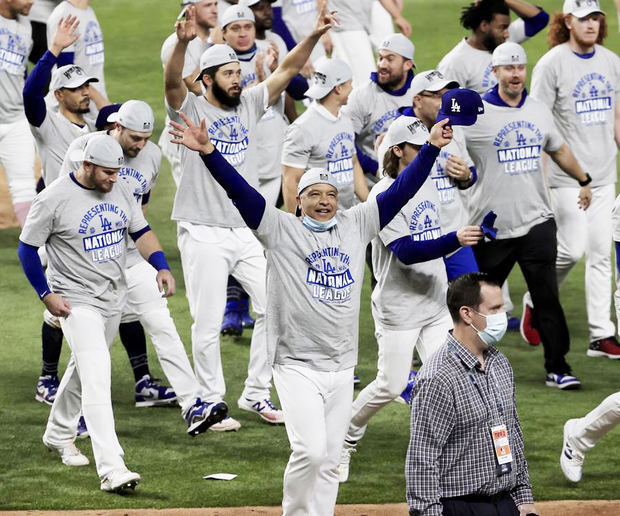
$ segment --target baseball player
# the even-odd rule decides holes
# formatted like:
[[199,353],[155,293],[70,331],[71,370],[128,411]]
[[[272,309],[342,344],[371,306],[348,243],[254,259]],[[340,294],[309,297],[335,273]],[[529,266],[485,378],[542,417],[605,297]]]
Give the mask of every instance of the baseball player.
[[350,119],[340,113],[352,90],[352,71],[344,61],[337,59],[321,58],[315,65],[312,85],[305,94],[315,102],[287,129],[282,154],[282,163],[284,171],[283,184],[283,193],[285,205],[289,212],[294,212],[296,208],[296,194],[298,182],[306,169],[319,167],[327,169],[339,187],[339,208],[344,209],[352,207],[358,200],[365,201],[368,195],[368,187],[355,151],[355,133]]
[[98,84],[93,87],[92,96],[98,107],[108,104],[104,73],[105,54],[102,30],[93,8],[90,5],[90,0],[63,0],[52,12],[47,21],[47,37],[48,47],[51,47],[57,27],[61,20],[70,16],[76,18],[80,25],[82,31],[71,45],[63,49],[61,54],[56,57],[58,66],[73,64],[80,66],[86,73],[98,79]]
[[[474,90],[481,94],[498,82],[492,71],[491,54],[497,46],[506,41],[522,42],[538,33],[547,25],[549,17],[544,10],[523,0],[481,0],[472,2],[469,6],[462,9],[460,23],[466,29],[471,31],[470,35],[460,41],[440,62],[437,67],[446,77],[450,77],[459,82],[462,87]],[[510,11],[515,13],[519,18],[510,23]]]
[[[178,239],[191,315],[194,321],[192,328],[192,345],[196,376],[209,392],[209,399],[222,399],[226,393],[219,349],[219,332],[225,306],[227,276],[232,273],[252,298],[256,321],[252,337],[247,381],[237,404],[241,409],[256,413],[270,423],[283,423],[282,412],[272,404],[269,393],[271,373],[266,357],[265,322],[265,261],[263,249],[234,209],[224,191],[202,172],[202,163],[197,155],[181,149],[183,174],[176,194],[172,216],[178,223]],[[326,7],[323,1],[315,30],[289,54],[263,83],[241,92],[241,68],[235,52],[227,45],[214,45],[201,56],[199,81],[205,86],[205,95],[198,97],[189,93],[182,79],[184,57],[188,42],[196,35],[192,25],[192,7],[187,8],[186,21],[177,23],[177,42],[164,73],[165,90],[168,113],[171,118],[178,117],[177,112],[183,109],[194,120],[204,119],[212,138],[229,161],[239,168],[252,184],[257,184],[256,170],[247,163],[252,163],[257,150],[254,140],[255,129],[266,108],[277,101],[292,77],[298,74],[320,36],[332,27],[334,18],[326,13]],[[238,429],[240,424],[232,418],[226,418],[219,429]]]
[[[339,480],[344,483],[348,480],[350,457],[364,434],[371,417],[400,394],[407,385],[414,349],[418,352],[423,363],[441,346],[445,333],[453,327],[445,302],[447,283],[446,269],[441,258],[463,246],[475,245],[483,235],[479,226],[467,226],[451,232],[444,231],[443,213],[441,209],[440,194],[435,185],[436,181],[432,171],[429,177],[393,220],[372,241],[373,270],[377,278],[377,284],[372,293],[372,310],[378,347],[378,366],[377,377],[361,391],[352,406],[352,414],[339,464]],[[384,159],[383,177],[370,192],[369,201],[389,188],[398,176],[413,160],[430,135],[427,126],[419,118],[400,116],[390,126],[383,140],[388,150]],[[451,142],[440,150],[440,155],[455,142]],[[437,157],[433,169],[439,168]],[[450,120],[456,126],[457,120]]]
[[[85,149],[83,163],[76,172],[58,179],[37,197],[20,238],[19,254],[25,273],[49,312],[60,318],[61,324],[72,351],[71,357],[51,410],[43,442],[60,455],[63,463],[69,466],[81,466],[89,463],[74,444],[77,423],[81,408],[89,430],[98,473],[103,491],[119,492],[136,487],[141,475],[128,470],[123,459],[124,453],[116,436],[111,402],[109,346],[117,330],[120,317],[120,308],[124,305],[127,288],[124,277],[127,236],[131,236],[141,254],[158,271],[156,281],[158,289],[168,297],[175,292],[175,283],[156,236],[150,229],[128,185],[122,181],[115,185],[123,158],[122,148],[112,136],[103,135],[89,141]],[[226,414],[226,405],[205,403],[195,409],[195,419],[202,419],[206,425]],[[47,280],[38,257],[37,248],[45,244],[48,250],[49,262]]]
[[[200,55],[210,46],[209,39],[212,29],[217,26],[218,10],[218,0],[185,0],[181,3],[183,8],[178,19],[184,18],[188,6],[194,6],[196,35],[188,45],[184,61],[183,78],[187,87],[197,95],[202,95],[200,85],[193,81],[199,70]],[[182,172],[178,154],[178,148],[170,144],[166,132],[162,131],[158,144],[171,166],[172,175],[176,186],[178,186]],[[175,31],[162,44],[160,55],[163,69],[169,59],[177,39]],[[167,127],[169,121],[168,117],[165,122]]]
[[34,64],[41,58],[47,49],[47,21],[53,10],[62,0],[34,0],[29,15],[30,22],[32,30],[33,47],[29,55],[30,62]]
[[[606,33],[605,16],[596,0],[587,3],[567,0],[561,13],[555,14],[548,34],[552,47],[537,63],[532,75],[532,95],[552,110],[559,131],[584,170],[591,174],[592,202],[585,213],[574,202],[579,187],[552,161],[547,162],[547,173],[551,203],[557,225],[558,251],[556,265],[558,284],[562,285],[574,264],[586,254],[586,303],[590,341],[587,356],[607,356],[620,359],[620,350],[610,312],[612,276],[611,253],[612,230],[611,213],[615,197],[617,147],[620,143],[620,122],[616,119],[617,101],[620,95],[620,57],[601,45]],[[527,298],[524,305],[530,305]]]
[[414,75],[412,69],[415,65],[414,60],[414,44],[402,34],[394,34],[385,38],[379,45],[377,61],[377,72],[371,73],[369,81],[353,89],[347,103],[343,108],[343,113],[351,119],[356,137],[357,155],[365,174],[376,175],[378,166],[375,148],[375,141],[379,135],[385,133],[390,124],[398,114],[398,108],[410,105],[412,96],[409,88]]
[[27,58],[32,47],[31,27],[27,17],[32,5],[32,0],[13,0],[0,3],[0,92],[0,163],[6,174],[15,215],[19,223],[22,227],[35,194],[35,181],[34,170],[35,150],[33,138],[28,128],[28,123],[24,115],[24,108],[21,94],[27,69]]
[[[128,290],[126,304],[122,311],[121,327],[139,321],[146,330],[154,346],[166,375],[174,389],[171,401],[178,400],[183,414],[187,421],[190,435],[198,433],[195,422],[186,417],[206,399],[204,390],[197,381],[180,338],[170,314],[166,300],[156,288],[156,270],[142,258],[133,242],[128,242],[125,275]],[[154,127],[154,115],[149,105],[136,99],[124,102],[118,112],[108,118],[116,124],[109,133],[120,145],[123,151],[124,162],[117,176],[128,185],[137,203],[146,211],[146,203],[157,178],[161,161],[161,153],[158,147],[149,140]],[[82,136],[73,141],[68,150],[61,171],[63,176],[76,171],[80,165],[80,157],[91,140],[107,132],[97,132]],[[139,379],[136,385],[136,406],[153,406],[171,398],[166,391],[161,396],[151,393],[153,380],[148,376]],[[201,432],[207,429],[198,427]]]
[[[305,37],[313,31],[318,13],[318,4],[317,0],[282,0],[281,4],[282,14],[282,20],[289,31],[295,43],[302,41]],[[320,58],[331,52],[333,48],[330,33],[326,33],[321,38],[320,43],[315,46],[310,56],[310,61],[315,62]]]
[[338,184],[333,175],[324,169],[311,169],[301,178],[298,187],[299,218],[267,204],[264,199],[225,159],[210,140],[205,119],[199,127],[183,114],[187,129],[175,122],[174,142],[183,144],[201,159],[213,178],[224,188],[248,226],[265,247],[267,256],[268,334],[269,363],[273,364],[274,380],[285,415],[287,432],[292,450],[285,472],[282,503],[284,515],[299,514],[333,515],[338,489],[338,462],[351,410],[354,365],[356,361],[361,288],[365,265],[365,250],[369,241],[379,233],[418,190],[428,175],[440,148],[450,141],[451,131],[444,121],[436,125],[416,158],[389,188],[375,198],[346,210],[338,210]]
[[560,303],[555,268],[557,251],[556,238],[556,226],[548,198],[542,172],[541,151],[545,151],[564,172],[582,185],[575,200],[584,210],[588,207],[591,197],[591,188],[587,176],[557,130],[550,110],[543,103],[528,96],[525,89],[527,56],[518,43],[508,42],[497,47],[493,53],[493,70],[500,82],[483,96],[485,115],[465,133],[466,146],[479,174],[477,182],[471,190],[470,221],[479,220],[492,209],[497,215],[497,239],[491,242],[482,242],[473,249],[481,271],[486,272],[503,282],[515,264],[519,264],[537,309],[534,322],[543,340],[546,375],[546,385],[564,390],[579,388],[580,380],[571,374],[571,369],[565,357],[569,349],[570,339],[566,320]]

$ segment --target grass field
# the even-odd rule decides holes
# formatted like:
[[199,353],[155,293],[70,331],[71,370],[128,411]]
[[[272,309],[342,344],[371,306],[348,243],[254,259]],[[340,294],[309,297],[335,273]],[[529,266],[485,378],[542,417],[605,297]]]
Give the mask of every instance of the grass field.
[[[5,321],[1,332],[0,417],[0,509],[60,509],[200,507],[251,505],[278,505],[281,500],[282,476],[289,452],[285,429],[270,427],[236,408],[247,364],[249,337],[222,341],[222,354],[232,415],[244,425],[240,432],[221,435],[211,432],[193,439],[188,437],[178,409],[136,409],[133,405],[133,379],[124,350],[117,342],[112,350],[113,393],[116,426],[128,466],[142,475],[143,482],[134,495],[119,497],[100,492],[94,465],[71,469],[64,466],[40,443],[49,408],[33,401],[35,383],[40,371],[40,332],[42,308],[19,266],[15,251],[19,233],[18,229],[0,231],[0,311]],[[620,432],[616,429],[588,454],[583,482],[576,486],[565,481],[558,464],[564,420],[584,414],[619,387],[620,362],[585,357],[589,337],[585,320],[583,263],[579,263],[562,289],[562,298],[573,340],[569,360],[584,385],[580,392],[562,392],[544,387],[542,349],[529,348],[516,334],[509,334],[500,344],[515,368],[519,409],[536,499],[618,499],[617,466],[620,462]],[[93,0],[93,5],[103,26],[106,50],[106,80],[111,101],[139,98],[152,104],[160,132],[164,120],[162,74],[159,56],[160,44],[170,32],[179,9],[177,0]],[[404,500],[404,460],[408,439],[408,407],[391,403],[372,420],[366,436],[353,460],[350,481],[340,487],[338,503],[378,503]],[[458,10],[466,2],[443,0],[405,0],[407,16],[413,26],[418,70],[432,69],[443,55],[464,35],[458,24]],[[149,221],[161,239],[180,288],[169,304],[186,347],[190,352],[190,320],[175,237],[175,226],[169,219],[175,189],[165,160],[159,182],[150,200]],[[358,373],[364,385],[375,377],[376,347],[369,307],[369,284],[363,292]],[[618,51],[620,40],[612,0],[603,0],[610,27],[609,48]],[[531,64],[546,51],[543,35],[525,44]],[[525,287],[520,272],[514,272],[510,281],[512,296],[518,306]],[[238,478],[230,482],[206,482],[201,476],[219,472],[237,473]],[[560,10],[562,0],[539,0],[548,12]],[[152,371],[162,375],[153,350],[148,347]],[[89,441],[77,443],[93,461]],[[64,345],[61,368],[67,363],[68,347]]]

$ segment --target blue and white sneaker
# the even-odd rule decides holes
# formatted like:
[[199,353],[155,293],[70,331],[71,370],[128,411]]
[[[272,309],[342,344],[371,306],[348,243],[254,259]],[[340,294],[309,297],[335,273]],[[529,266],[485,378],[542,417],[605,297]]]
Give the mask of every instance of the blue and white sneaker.
[[280,424],[284,423],[284,418],[282,410],[273,405],[270,399],[254,400],[250,400],[242,397],[238,399],[238,406],[240,409],[258,414],[262,419],[272,424]]
[[87,428],[84,417],[82,416],[81,415],[78,422],[76,438],[81,439],[85,439],[89,437],[88,429]]
[[581,384],[580,380],[576,377],[568,374],[564,374],[548,373],[546,376],[546,385],[550,387],[556,387],[562,390],[575,390],[580,388]]
[[204,402],[199,398],[197,398],[194,405],[190,408],[184,416],[188,426],[187,433],[192,436],[205,432],[209,427],[221,421],[226,418],[228,412],[228,408],[225,402],[220,402],[216,403],[210,402]]
[[570,419],[565,422],[563,434],[563,447],[560,458],[560,462],[561,468],[566,478],[572,482],[579,482],[582,477],[582,472],[584,460],[584,453],[577,450],[571,441],[571,432],[574,426],[577,422],[577,419]]
[[54,402],[59,384],[59,379],[57,375],[45,375],[39,377],[36,388],[35,400],[51,406]]
[[240,301],[228,301],[226,304],[224,319],[222,323],[220,331],[221,335],[237,337],[241,336],[243,331],[243,326],[241,314],[238,306]]
[[354,374],[353,381],[354,386],[358,386],[361,382],[361,381],[358,375],[356,374]]
[[411,405],[412,397],[412,393],[417,373],[416,371],[412,370],[409,374],[408,383],[406,387],[403,391],[394,401],[404,404]]
[[169,405],[176,402],[176,393],[169,387],[159,384],[149,375],[145,375],[136,383],[135,390],[135,407],[149,407],[163,405]]

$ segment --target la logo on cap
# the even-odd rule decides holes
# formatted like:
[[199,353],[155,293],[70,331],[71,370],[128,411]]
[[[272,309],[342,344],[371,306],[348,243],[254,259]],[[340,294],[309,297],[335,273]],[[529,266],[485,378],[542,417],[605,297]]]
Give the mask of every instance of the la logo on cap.
[[455,98],[452,98],[451,101],[451,112],[456,113],[460,113],[461,109],[461,107],[459,103],[457,102]]

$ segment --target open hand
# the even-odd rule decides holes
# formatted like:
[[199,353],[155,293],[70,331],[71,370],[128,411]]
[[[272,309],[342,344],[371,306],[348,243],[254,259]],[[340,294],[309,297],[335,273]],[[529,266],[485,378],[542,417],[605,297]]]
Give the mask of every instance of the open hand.
[[175,30],[178,40],[187,43],[197,36],[195,8],[194,6],[187,6],[185,13],[185,20],[178,20],[175,24]]
[[200,152],[204,154],[209,154],[214,150],[214,146],[210,141],[206,128],[206,123],[204,117],[201,121],[200,125],[197,125],[183,113],[179,111],[179,115],[186,125],[185,126],[174,121],[170,121],[171,126],[175,129],[168,131],[174,137],[171,142],[178,145],[183,145],[189,149]]
[[58,56],[62,51],[70,46],[78,39],[80,35],[77,31],[80,22],[79,21],[76,16],[69,15],[69,16],[60,19],[58,23],[56,32],[53,38],[50,50],[54,55]]
[[336,16],[336,11],[327,12],[327,0],[318,0],[318,15],[317,22],[315,28],[315,32],[320,35],[324,34],[332,28],[338,25],[338,20]]

